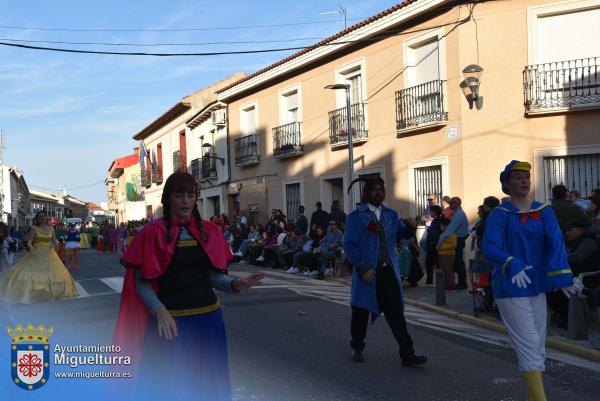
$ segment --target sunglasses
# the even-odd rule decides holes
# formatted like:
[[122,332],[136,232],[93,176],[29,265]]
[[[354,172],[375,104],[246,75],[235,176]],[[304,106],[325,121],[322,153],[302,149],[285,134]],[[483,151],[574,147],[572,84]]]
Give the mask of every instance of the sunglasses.
[[434,201],[437,199],[433,198],[435,199],[427,199],[427,201]]

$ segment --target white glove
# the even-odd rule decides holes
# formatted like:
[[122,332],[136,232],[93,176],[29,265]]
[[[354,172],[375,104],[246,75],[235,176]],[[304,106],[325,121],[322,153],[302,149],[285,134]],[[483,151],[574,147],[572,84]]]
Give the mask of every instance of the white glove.
[[531,269],[534,267],[532,266],[526,266],[525,268],[518,273],[513,276],[511,280],[513,284],[520,288],[526,288],[530,283],[531,285],[531,281],[526,272],[526,271]]
[[576,289],[575,285],[570,285],[572,286],[560,288],[562,289],[561,290],[566,297],[570,299],[571,294],[575,294],[577,291],[577,287]]

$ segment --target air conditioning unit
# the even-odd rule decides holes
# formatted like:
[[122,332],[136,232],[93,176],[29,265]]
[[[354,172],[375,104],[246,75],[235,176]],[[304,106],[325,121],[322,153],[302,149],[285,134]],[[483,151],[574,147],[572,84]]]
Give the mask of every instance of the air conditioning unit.
[[212,112],[211,116],[211,120],[213,125],[225,125],[226,123],[226,114],[225,110],[217,110]]

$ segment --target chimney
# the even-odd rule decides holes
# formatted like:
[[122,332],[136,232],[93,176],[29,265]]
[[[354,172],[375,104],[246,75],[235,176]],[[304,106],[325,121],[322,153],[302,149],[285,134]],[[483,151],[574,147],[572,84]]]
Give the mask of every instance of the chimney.
[[134,152],[139,159],[140,151],[140,147],[138,146],[133,148]]

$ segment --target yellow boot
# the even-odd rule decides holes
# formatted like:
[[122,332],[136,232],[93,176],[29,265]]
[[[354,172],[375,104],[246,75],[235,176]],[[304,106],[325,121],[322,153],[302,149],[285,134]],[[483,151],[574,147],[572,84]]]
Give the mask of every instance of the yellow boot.
[[542,375],[540,371],[527,371],[523,373],[526,384],[528,395],[528,401],[547,401],[542,380]]

